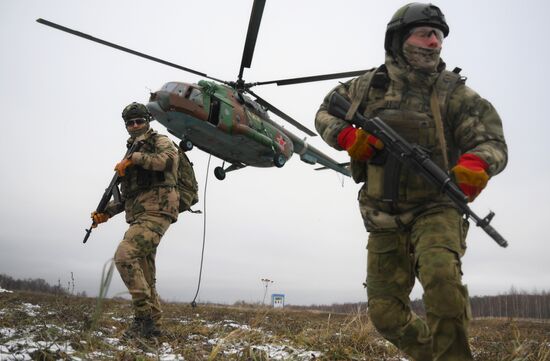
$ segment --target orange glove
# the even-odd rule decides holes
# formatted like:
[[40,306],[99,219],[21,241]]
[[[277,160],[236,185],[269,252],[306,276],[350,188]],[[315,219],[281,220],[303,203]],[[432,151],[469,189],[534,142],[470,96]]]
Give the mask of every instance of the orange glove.
[[343,129],[339,134],[337,138],[338,144],[347,151],[351,158],[357,160],[367,160],[372,157],[376,150],[381,150],[384,148],[384,144],[376,137],[364,131],[360,128],[355,128],[350,126]]
[[459,187],[469,200],[471,202],[476,198],[485,187],[489,179],[489,175],[485,172],[488,168],[488,164],[484,160],[473,154],[466,153],[461,156],[458,161],[456,166],[454,166],[451,170]]
[[93,221],[92,226],[92,228],[95,228],[101,223],[107,222],[110,217],[107,213],[99,213],[95,211],[91,213],[91,217]]
[[130,159],[126,158],[123,159],[123,160],[116,165],[114,170],[117,171],[118,175],[121,177],[125,176],[125,169],[133,165],[133,163]]

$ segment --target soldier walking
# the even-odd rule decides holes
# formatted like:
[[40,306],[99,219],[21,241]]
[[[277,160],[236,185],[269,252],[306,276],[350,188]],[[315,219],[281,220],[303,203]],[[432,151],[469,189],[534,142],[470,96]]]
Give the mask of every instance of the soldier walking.
[[156,251],[162,237],[172,223],[176,222],[178,215],[179,196],[176,188],[178,173],[178,150],[168,137],[160,134],[150,128],[151,115],[144,105],[134,102],[123,109],[122,116],[127,130],[130,135],[127,143],[129,148],[137,140],[141,145],[137,151],[117,164],[115,168],[121,178],[122,203],[110,202],[104,213],[92,212],[93,227],[124,211],[129,227],[117,249],[114,258],[117,269],[131,296],[134,315],[133,322],[124,334],[125,338],[143,337],[148,339],[162,335],[159,328],[162,314],[159,296],[156,290],[156,275],[155,259]]
[[[383,336],[416,361],[454,361],[473,360],[468,341],[468,323],[471,317],[467,287],[462,282],[461,257],[465,254],[468,223],[447,197],[410,169],[403,168],[383,152],[384,144],[374,136],[327,112],[329,95],[336,91],[351,103],[348,119],[357,111],[368,118],[379,117],[408,141],[426,148],[440,168],[449,171],[471,203],[484,188],[489,179],[503,170],[507,162],[507,150],[500,117],[491,104],[466,85],[459,69],[449,72],[440,56],[443,41],[450,31],[441,9],[431,4],[411,3],[397,10],[387,26],[384,45],[386,53],[385,64],[334,88],[325,99],[316,115],[316,128],[324,140],[335,149],[347,151],[350,155],[352,176],[357,183],[364,183],[359,194],[359,206],[368,234],[367,280],[368,314],[375,327]],[[417,277],[424,290],[423,298],[427,315],[426,322],[410,310],[410,294]]]

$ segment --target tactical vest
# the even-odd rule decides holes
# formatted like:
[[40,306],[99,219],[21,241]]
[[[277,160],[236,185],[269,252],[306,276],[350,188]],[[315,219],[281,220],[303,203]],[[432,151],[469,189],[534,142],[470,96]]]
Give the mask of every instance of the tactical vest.
[[[402,84],[390,81],[385,64],[378,68],[363,75],[352,99],[352,104],[348,116],[357,110],[369,118],[378,116],[408,141],[419,145],[429,152],[431,159],[443,169],[448,170],[449,164],[455,164],[459,154],[451,134],[450,126],[445,120],[449,97],[458,84],[464,83],[465,79],[460,76],[458,67],[453,72],[443,71],[434,83],[435,94],[430,90],[414,88],[396,89]],[[435,199],[441,192],[412,170],[403,168],[400,163],[385,152],[382,152],[367,162],[352,161],[351,168],[353,178],[357,182],[366,182],[367,196],[384,210],[392,211],[397,203],[415,204]],[[443,138],[438,134],[444,134]],[[444,154],[442,148],[446,148]]]
[[[121,181],[121,192],[127,199],[135,197],[138,193],[157,187],[176,187],[176,176],[169,174],[172,170],[162,171],[154,171],[145,169],[139,166],[133,166],[126,169],[126,174]],[[144,140],[142,145],[138,150],[139,152],[150,153],[154,153],[157,151],[155,143],[155,138],[161,136],[154,132]]]

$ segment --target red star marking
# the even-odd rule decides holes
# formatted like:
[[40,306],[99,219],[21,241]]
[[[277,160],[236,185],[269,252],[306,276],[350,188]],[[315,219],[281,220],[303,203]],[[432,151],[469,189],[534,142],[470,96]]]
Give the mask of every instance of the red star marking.
[[286,142],[282,136],[281,134],[278,134],[275,139],[280,145],[284,147],[286,143]]

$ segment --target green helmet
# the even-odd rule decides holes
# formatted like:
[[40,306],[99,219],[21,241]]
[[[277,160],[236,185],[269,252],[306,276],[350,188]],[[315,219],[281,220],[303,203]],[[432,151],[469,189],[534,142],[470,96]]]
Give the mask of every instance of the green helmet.
[[144,118],[150,121],[151,117],[151,115],[146,106],[140,103],[134,102],[126,106],[122,112],[122,117],[124,121],[131,119],[140,118]]
[[421,26],[431,26],[440,29],[446,38],[449,32],[449,28],[445,20],[444,15],[438,7],[430,3],[426,4],[422,3],[410,3],[397,10],[387,25],[385,40],[385,50],[394,55],[400,52],[404,38],[407,33],[412,27]]

